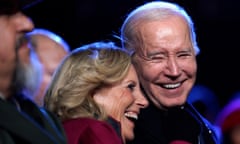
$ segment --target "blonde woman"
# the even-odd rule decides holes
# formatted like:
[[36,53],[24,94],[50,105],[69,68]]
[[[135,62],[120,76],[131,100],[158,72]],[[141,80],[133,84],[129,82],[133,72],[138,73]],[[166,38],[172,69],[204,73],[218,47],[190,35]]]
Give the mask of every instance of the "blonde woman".
[[112,43],[96,42],[76,49],[69,54],[59,67],[56,72],[49,87],[46,92],[45,99],[45,107],[58,115],[62,122],[68,139],[69,144],[121,144],[133,139],[134,135],[133,131],[134,127],[134,121],[137,120],[141,108],[144,108],[149,104],[141,92],[139,83],[135,69],[131,63],[131,59],[128,53],[123,49],[119,48]]

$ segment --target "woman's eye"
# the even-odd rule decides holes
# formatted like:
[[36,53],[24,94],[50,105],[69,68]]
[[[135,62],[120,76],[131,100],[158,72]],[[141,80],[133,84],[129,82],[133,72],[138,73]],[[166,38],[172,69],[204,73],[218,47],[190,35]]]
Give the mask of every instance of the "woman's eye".
[[135,84],[129,84],[128,87],[131,91],[133,91],[135,86]]

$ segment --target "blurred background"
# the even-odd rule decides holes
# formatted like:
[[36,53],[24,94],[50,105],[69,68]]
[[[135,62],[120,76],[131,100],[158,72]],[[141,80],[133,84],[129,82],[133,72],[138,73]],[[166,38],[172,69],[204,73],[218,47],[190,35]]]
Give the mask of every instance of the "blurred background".
[[[185,8],[191,16],[195,24],[198,42],[201,49],[201,53],[198,57],[198,74],[197,83],[209,87],[217,96],[220,102],[220,106],[223,106],[230,98],[233,94],[240,90],[240,56],[238,53],[239,49],[240,15],[239,9],[240,1],[236,0],[170,0],[168,1],[177,3]],[[48,29],[60,35],[68,42],[72,49],[88,43],[100,40],[114,40],[118,45],[119,41],[114,35],[118,36],[121,25],[127,14],[129,12],[137,6],[147,2],[147,0],[45,0],[33,8],[26,11],[26,14],[30,16],[35,24],[36,27]]]

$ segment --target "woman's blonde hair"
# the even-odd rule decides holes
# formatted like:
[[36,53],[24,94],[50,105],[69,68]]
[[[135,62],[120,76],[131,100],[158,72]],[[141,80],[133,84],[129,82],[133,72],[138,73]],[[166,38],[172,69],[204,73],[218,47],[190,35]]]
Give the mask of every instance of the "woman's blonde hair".
[[103,87],[116,83],[120,81],[126,76],[130,66],[131,62],[129,54],[124,49],[116,47],[113,43],[99,42],[94,43],[85,45],[76,49],[69,54],[63,61],[56,71],[44,97],[45,107],[59,116],[61,120],[63,120],[81,117],[88,117],[100,119],[106,119],[106,115],[102,109],[97,105],[93,99],[93,95],[96,90]]

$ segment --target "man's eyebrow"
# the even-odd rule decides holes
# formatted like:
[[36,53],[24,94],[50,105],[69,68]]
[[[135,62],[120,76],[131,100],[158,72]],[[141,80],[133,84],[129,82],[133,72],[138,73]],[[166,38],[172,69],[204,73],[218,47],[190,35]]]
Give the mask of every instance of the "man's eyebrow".
[[160,51],[150,51],[152,52],[147,52],[146,56],[148,57],[151,56],[155,55],[164,54],[164,52]]

